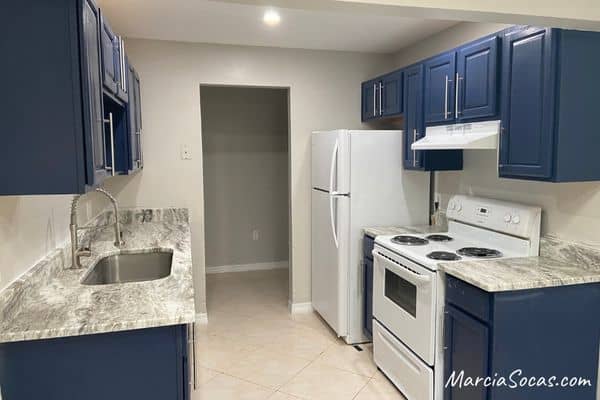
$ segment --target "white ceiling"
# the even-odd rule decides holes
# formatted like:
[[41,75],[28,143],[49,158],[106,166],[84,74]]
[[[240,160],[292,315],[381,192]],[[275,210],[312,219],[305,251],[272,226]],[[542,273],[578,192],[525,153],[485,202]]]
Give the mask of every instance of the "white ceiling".
[[325,10],[309,10],[285,8],[277,8],[281,16],[281,24],[276,27],[269,27],[262,23],[262,17],[267,7],[256,5],[207,0],[97,0],[116,32],[124,37],[194,42],[296,48],[386,53],[391,53],[456,24],[456,21],[429,20],[393,16],[363,15]]

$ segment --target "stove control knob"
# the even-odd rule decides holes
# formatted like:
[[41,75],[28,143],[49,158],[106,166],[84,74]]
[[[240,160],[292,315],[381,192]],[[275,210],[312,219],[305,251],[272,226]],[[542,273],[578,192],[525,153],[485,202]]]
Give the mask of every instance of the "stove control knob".
[[512,217],[512,223],[515,224],[519,224],[520,222],[520,217],[517,215],[516,215]]
[[449,205],[449,207],[451,210],[455,210],[456,208],[456,204],[453,202],[452,201]]
[[511,220],[512,216],[510,214],[506,214],[504,217],[504,221],[508,223],[512,221]]
[[462,204],[458,203],[456,206],[456,209],[459,213],[462,209]]

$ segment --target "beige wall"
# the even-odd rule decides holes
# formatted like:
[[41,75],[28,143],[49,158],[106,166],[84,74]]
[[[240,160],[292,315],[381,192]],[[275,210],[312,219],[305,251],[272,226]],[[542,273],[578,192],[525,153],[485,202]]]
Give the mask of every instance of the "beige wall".
[[394,56],[394,62],[397,67],[403,67],[432,56],[439,53],[453,48],[473,40],[504,29],[510,25],[487,23],[463,22],[402,50]]
[[[0,196],[0,290],[2,290],[51,251],[64,244],[69,238],[70,206],[73,196],[62,195],[60,196]],[[84,223],[92,217],[96,215],[106,207],[103,197],[96,194],[88,194],[80,202],[80,208],[79,217],[80,223]]]
[[[289,252],[288,223],[288,89],[252,88],[213,86],[202,86],[200,92],[201,103],[205,218],[206,267],[287,261]],[[258,240],[253,240],[253,230],[259,231]]]
[[[339,52],[315,51],[184,43],[127,39],[127,53],[141,76],[141,82],[145,167],[142,173],[130,179],[128,184],[117,178],[113,185],[123,205],[188,207],[191,211],[192,245],[198,313],[205,309],[203,192],[202,185],[202,155],[200,105],[200,84],[251,85],[290,88],[290,138],[291,232],[291,295],[294,302],[307,302],[311,300],[310,287],[310,132],[315,129],[360,128],[360,81],[391,69],[391,57],[384,56]],[[180,160],[180,145],[184,143],[190,145],[194,159],[186,161]]]
[[[456,193],[484,196],[542,206],[543,210],[542,233],[554,235],[564,239],[583,242],[595,246],[600,246],[600,186],[599,182],[558,184],[505,179],[498,178],[496,150],[469,150],[464,152],[464,170],[455,172],[437,172],[437,191],[441,196],[441,206],[445,207],[449,196]],[[502,29],[502,25],[492,24],[464,23],[452,28],[396,55],[394,64],[401,66],[435,54],[484,35]]]

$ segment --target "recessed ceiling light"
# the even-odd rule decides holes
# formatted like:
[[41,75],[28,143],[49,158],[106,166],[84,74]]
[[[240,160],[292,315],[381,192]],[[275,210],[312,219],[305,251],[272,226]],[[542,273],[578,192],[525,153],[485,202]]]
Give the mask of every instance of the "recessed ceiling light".
[[272,9],[269,9],[264,13],[263,20],[264,23],[269,26],[275,26],[279,24],[281,20],[281,18],[278,12]]

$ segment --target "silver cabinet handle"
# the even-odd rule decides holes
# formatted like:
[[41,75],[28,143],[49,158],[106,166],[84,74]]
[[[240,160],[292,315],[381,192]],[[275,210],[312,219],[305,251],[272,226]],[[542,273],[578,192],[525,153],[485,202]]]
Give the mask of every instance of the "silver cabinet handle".
[[[413,167],[416,167],[416,150],[413,149]],[[417,131],[415,128],[413,131],[413,142],[411,143],[415,143],[417,139]]]
[[377,85],[375,82],[373,85],[374,90],[373,101],[373,114],[374,118],[376,116],[377,108],[376,102],[377,90]]
[[379,84],[379,114],[381,115],[383,114],[382,101],[382,97],[383,85],[381,81]]
[[138,145],[138,158],[136,161],[136,165],[139,169],[143,164],[142,155],[142,148],[141,135],[141,131],[137,131],[136,133],[136,137]]
[[456,82],[455,101],[455,118],[459,118],[458,117],[461,113],[459,110],[459,98],[460,82],[463,78],[457,73],[456,74]]
[[122,80],[121,84],[123,91],[127,91],[126,73],[125,56],[124,42],[121,37],[120,40],[120,45],[121,69],[122,73],[121,74]]
[[110,167],[105,165],[105,169],[106,171],[110,171],[112,176],[115,176],[115,162],[114,139],[114,132],[113,115],[111,111],[109,114],[109,118],[104,120],[104,122],[109,124],[110,134],[111,161],[111,165]]
[[447,74],[445,77],[445,85],[444,112],[444,119],[447,119],[448,115],[448,92],[449,80]]
[[498,137],[497,150],[497,159],[498,171],[500,167],[501,166],[500,153],[500,148],[504,131],[504,127],[505,126],[501,125],[500,130]]

